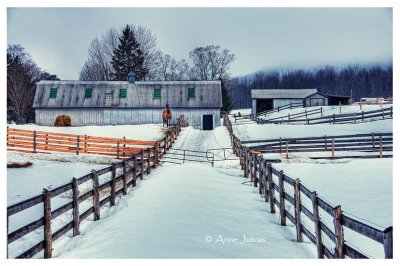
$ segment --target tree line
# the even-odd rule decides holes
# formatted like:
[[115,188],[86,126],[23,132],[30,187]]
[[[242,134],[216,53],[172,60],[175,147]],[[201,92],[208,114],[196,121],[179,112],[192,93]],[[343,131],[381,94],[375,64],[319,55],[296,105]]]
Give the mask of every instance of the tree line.
[[372,66],[349,65],[341,68],[332,66],[328,66],[315,70],[301,70],[301,69],[289,71],[260,71],[255,74],[234,78],[229,81],[228,92],[232,99],[233,108],[251,108],[251,89],[295,89],[316,88],[320,92],[327,95],[333,95],[352,96],[355,101],[359,101],[363,97],[393,97],[393,69],[391,65],[384,67],[376,65]]
[[51,74],[43,70],[35,63],[30,54],[26,52],[24,48],[20,45],[12,44],[14,45],[8,45],[7,52],[7,122],[13,121],[17,123],[23,123],[34,122],[34,111],[32,107],[36,89],[36,83],[41,80],[59,80],[58,75]]

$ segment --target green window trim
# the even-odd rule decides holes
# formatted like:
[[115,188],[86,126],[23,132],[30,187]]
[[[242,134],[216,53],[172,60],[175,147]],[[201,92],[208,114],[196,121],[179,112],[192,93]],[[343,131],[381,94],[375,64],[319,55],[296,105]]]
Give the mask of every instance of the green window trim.
[[127,89],[123,88],[121,88],[119,94],[119,98],[126,98],[127,96]]
[[188,88],[188,99],[194,99],[195,97],[195,88]]
[[161,88],[155,88],[153,94],[153,99],[161,99]]
[[50,88],[49,99],[56,99],[57,97],[58,88]]
[[86,88],[85,91],[85,99],[87,99],[92,98],[92,94],[93,90],[92,88]]

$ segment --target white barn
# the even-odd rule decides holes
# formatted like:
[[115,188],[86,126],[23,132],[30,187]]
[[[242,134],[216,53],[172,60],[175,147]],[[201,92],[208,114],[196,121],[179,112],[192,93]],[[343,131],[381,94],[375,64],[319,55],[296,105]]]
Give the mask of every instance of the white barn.
[[118,125],[135,124],[162,123],[162,110],[168,103],[173,114],[172,123],[176,123],[176,119],[183,114],[188,120],[189,124],[195,128],[207,130],[220,126],[220,111],[222,106],[221,81],[132,81],[40,81],[37,86],[34,102],[36,124],[40,125],[53,126],[57,115],[67,115],[71,117],[73,126],[102,125]]
[[252,106],[252,113],[258,113],[263,111],[272,109],[292,103],[293,104],[304,104],[304,99],[308,96],[314,95],[319,95],[316,89],[254,89],[251,90]]

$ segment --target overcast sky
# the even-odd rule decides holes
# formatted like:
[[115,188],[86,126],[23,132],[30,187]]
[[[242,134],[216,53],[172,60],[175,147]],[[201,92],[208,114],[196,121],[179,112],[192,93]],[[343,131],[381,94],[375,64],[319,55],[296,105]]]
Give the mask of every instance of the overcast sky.
[[193,48],[210,44],[218,45],[232,51],[238,58],[231,66],[230,73],[234,76],[249,74],[262,69],[287,68],[297,68],[301,67],[312,68],[330,64],[337,65],[373,63],[387,64],[392,62],[392,8],[386,8],[8,8],[7,13],[7,44],[21,44],[32,56],[38,66],[53,74],[57,74],[62,79],[78,79],[80,70],[87,57],[87,51],[91,41],[102,34],[108,28],[114,26],[119,27],[127,23],[142,25],[150,28],[157,37],[159,49],[179,59],[185,59],[190,62],[188,54]]

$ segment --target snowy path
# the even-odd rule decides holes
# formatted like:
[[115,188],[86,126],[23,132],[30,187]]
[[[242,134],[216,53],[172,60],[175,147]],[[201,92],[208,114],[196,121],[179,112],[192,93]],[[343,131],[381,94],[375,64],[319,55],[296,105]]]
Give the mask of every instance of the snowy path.
[[[258,189],[242,183],[246,181],[243,177],[237,161],[222,162],[214,167],[196,163],[180,165],[166,165],[158,168],[125,197],[121,198],[116,206],[110,209],[105,217],[96,222],[86,221],[92,226],[86,226],[89,230],[83,228],[81,236],[61,240],[55,245],[54,254],[56,258],[315,258],[315,246],[309,242],[297,244],[294,226],[281,227],[278,222],[278,216],[268,213],[265,201],[258,195]],[[229,134],[223,126],[213,131],[201,131],[188,128],[183,130],[173,148],[205,150],[210,148],[229,147]]]

